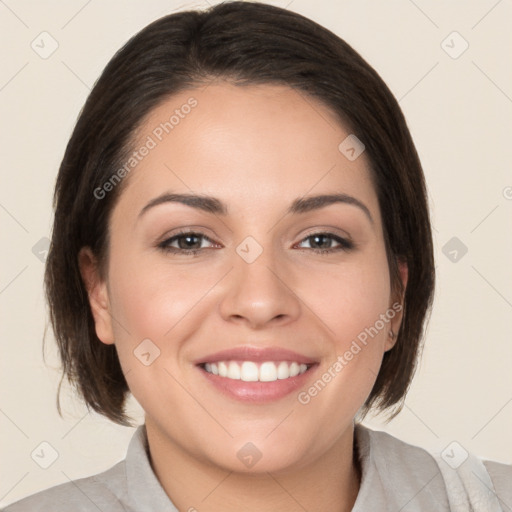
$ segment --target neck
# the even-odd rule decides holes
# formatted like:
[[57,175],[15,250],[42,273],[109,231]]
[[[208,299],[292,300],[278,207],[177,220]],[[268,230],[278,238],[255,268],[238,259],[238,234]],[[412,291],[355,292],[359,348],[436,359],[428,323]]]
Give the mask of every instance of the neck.
[[227,470],[205,461],[200,461],[146,422],[152,467],[162,486],[176,507],[181,511],[212,512],[220,510],[227,512],[243,510],[248,512],[252,511],[269,510],[276,512],[298,512],[318,510],[330,510],[338,512],[350,512],[356,500],[360,484],[361,473],[353,447],[354,432],[352,423],[328,451],[308,465],[297,468],[290,468],[276,472],[242,473]]

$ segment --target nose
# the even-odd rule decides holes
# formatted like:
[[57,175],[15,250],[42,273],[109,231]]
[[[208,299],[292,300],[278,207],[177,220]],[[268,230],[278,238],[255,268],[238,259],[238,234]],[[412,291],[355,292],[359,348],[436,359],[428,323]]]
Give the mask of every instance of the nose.
[[229,274],[225,284],[226,289],[220,304],[220,313],[224,320],[244,324],[253,329],[257,329],[271,326],[284,325],[297,319],[300,314],[301,308],[300,300],[294,291],[294,279],[289,267],[277,264],[276,258],[272,255],[270,250],[264,250],[260,256],[250,264],[235,253],[233,263],[234,267]]

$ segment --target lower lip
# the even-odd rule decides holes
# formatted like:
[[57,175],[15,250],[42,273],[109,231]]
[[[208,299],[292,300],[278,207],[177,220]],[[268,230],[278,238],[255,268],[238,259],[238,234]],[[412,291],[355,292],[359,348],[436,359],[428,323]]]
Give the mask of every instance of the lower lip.
[[316,368],[314,364],[304,373],[294,377],[268,382],[249,382],[221,377],[208,372],[201,367],[197,368],[211,384],[224,394],[239,401],[254,403],[266,403],[279,400],[305,386],[306,381],[309,379]]

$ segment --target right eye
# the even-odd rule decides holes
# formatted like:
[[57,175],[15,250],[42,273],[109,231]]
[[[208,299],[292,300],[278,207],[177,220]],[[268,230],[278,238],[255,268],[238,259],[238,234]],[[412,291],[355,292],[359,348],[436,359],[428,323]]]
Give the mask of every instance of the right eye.
[[182,232],[169,238],[158,244],[159,248],[166,252],[176,253],[180,253],[184,255],[194,255],[209,247],[204,245],[204,242],[214,245],[215,243],[204,234],[196,232]]

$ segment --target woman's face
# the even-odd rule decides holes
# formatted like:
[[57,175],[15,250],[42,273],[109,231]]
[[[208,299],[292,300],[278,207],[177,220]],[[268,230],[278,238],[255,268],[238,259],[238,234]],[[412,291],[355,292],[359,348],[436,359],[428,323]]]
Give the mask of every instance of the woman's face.
[[[171,447],[200,460],[234,471],[281,471],[315,461],[351,434],[352,420],[372,389],[385,351],[393,347],[389,329],[399,330],[400,313],[391,290],[379,207],[366,156],[345,130],[328,110],[317,101],[284,86],[236,86],[221,82],[175,95],[152,111],[137,134],[133,158],[125,167],[128,181],[111,216],[107,282],[97,281],[90,294],[98,336],[105,343],[115,343],[129,387],[146,412],[147,430]],[[91,269],[82,253],[83,275]]]

